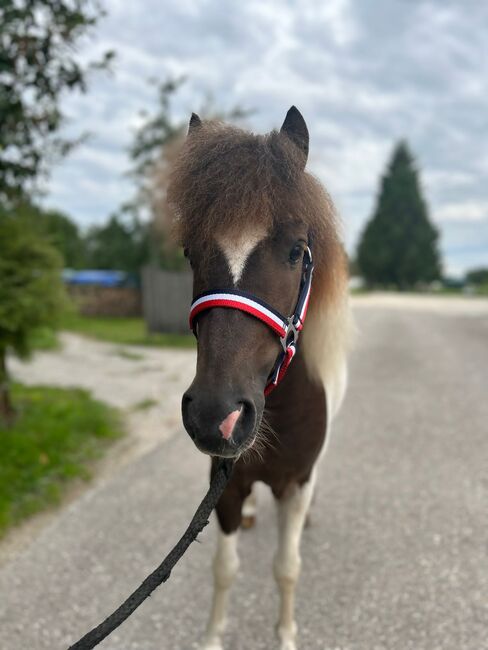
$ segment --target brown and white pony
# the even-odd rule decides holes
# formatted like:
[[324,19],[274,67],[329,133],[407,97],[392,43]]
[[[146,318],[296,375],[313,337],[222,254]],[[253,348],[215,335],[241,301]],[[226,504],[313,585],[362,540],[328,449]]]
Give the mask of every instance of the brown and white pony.
[[203,646],[205,650],[220,650],[229,590],[238,570],[237,535],[243,517],[254,516],[253,485],[258,480],[270,486],[278,507],[279,542],[274,562],[274,573],[281,595],[278,630],[282,650],[295,650],[294,592],[300,569],[300,538],[315,486],[318,462],[324,451],[332,420],[338,410],[346,388],[346,358],[350,326],[347,290],[347,265],[332,202],[318,181],[305,171],[309,139],[305,120],[294,106],[288,112],[280,131],[261,136],[192,115],[188,137],[174,168],[168,195],[175,209],[177,233],[193,268],[195,296],[207,291],[236,290],[250,294],[286,316],[293,313],[303,280],[304,256],[308,245],[311,249],[315,267],[308,312],[295,357],[281,383],[265,397],[268,378],[282,349],[277,333],[260,320],[243,311],[219,306],[202,311],[196,320],[198,351],[196,377],[182,399],[183,424],[199,449],[213,457],[226,456],[236,457],[233,475],[216,509],[219,526],[218,545],[214,565],[214,595],[212,609]]

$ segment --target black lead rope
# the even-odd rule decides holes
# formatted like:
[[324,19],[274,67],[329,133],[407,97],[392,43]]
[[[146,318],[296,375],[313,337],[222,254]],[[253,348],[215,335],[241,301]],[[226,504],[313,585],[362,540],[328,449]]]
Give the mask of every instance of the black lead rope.
[[70,646],[68,650],[91,650],[125,621],[161,583],[167,581],[173,568],[206,525],[212,512],[230,479],[234,460],[228,459],[222,459],[219,464],[214,474],[208,491],[197,510],[183,536],[162,562],[124,602],[110,615],[101,623],[86,634],[78,641]]

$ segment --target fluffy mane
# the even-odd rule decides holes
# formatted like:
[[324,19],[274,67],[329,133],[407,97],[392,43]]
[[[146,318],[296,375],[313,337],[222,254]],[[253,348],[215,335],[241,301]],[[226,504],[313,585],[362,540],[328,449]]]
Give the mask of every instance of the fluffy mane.
[[310,374],[325,383],[330,404],[332,393],[343,392],[334,385],[343,382],[347,344],[349,336],[349,312],[347,304],[347,260],[340,237],[339,222],[331,199],[318,180],[310,174],[303,171],[303,153],[285,134],[274,131],[266,135],[257,135],[214,121],[205,121],[190,133],[173,168],[168,191],[168,199],[174,210],[176,235],[181,245],[187,245],[195,238],[204,243],[218,235],[239,232],[244,224],[260,226],[272,231],[288,220],[306,222],[311,237],[315,269],[309,312],[304,330],[302,347]]

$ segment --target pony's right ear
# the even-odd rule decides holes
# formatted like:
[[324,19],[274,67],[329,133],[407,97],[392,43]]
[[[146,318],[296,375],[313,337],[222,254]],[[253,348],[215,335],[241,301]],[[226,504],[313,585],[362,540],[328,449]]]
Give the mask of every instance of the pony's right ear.
[[201,126],[202,122],[200,118],[196,113],[192,113],[189,123],[189,127],[188,132],[189,134],[193,131],[197,129]]

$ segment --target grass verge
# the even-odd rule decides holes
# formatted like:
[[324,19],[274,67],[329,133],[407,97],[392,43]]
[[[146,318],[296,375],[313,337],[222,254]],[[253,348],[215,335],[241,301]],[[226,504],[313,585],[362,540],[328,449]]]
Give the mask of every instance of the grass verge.
[[74,478],[90,479],[90,462],[100,457],[110,442],[122,435],[122,428],[115,411],[106,405],[93,399],[86,390],[74,389],[64,389],[40,387],[27,387],[17,384],[12,387],[12,396],[17,415],[14,424],[7,428],[0,421],[0,538],[12,526],[29,516],[59,502],[66,484]]
[[147,333],[145,321],[141,318],[105,317],[89,317],[76,314],[69,314],[64,319],[61,325],[61,329],[85,335],[100,340],[125,345],[135,345],[186,348],[194,348],[195,340],[192,334]]

